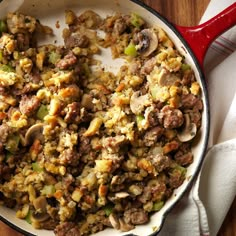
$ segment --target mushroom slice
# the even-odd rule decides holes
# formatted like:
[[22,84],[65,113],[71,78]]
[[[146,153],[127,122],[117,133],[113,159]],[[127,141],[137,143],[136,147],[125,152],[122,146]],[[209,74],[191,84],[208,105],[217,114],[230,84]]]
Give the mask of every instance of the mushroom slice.
[[109,200],[113,202],[116,201],[126,198],[130,196],[130,194],[126,192],[117,192],[117,193],[109,195],[108,198]]
[[120,224],[119,219],[117,215],[113,213],[112,212],[109,216],[109,220],[113,228],[118,229],[120,229]]
[[180,79],[179,77],[163,68],[160,72],[158,76],[158,84],[161,86],[169,86],[173,85],[177,82],[181,80]]
[[120,230],[123,232],[126,232],[131,230],[134,229],[134,225],[128,224],[122,219],[120,217],[119,222],[120,226]]
[[133,113],[137,115],[141,113],[144,109],[146,105],[147,106],[151,104],[151,102],[149,98],[149,95],[147,94],[139,96],[141,92],[137,91],[133,93],[130,99],[130,108]]
[[31,220],[35,222],[43,222],[50,218],[49,214],[44,212],[45,213],[40,213],[36,211],[34,211],[31,216]]
[[124,192],[118,192],[116,193],[115,194],[115,198],[120,199],[125,198],[131,195],[128,194],[130,193]]
[[32,144],[35,139],[39,139],[42,142],[44,142],[43,129],[43,123],[40,123],[36,124],[30,127],[27,131],[25,135],[25,145],[29,145]]
[[153,29],[143,29],[143,30],[139,32],[137,36],[138,42],[139,42],[137,46],[137,50],[142,56],[147,57],[153,52],[157,49],[158,45],[158,39],[157,35]]
[[37,198],[33,200],[33,204],[36,211],[42,213],[46,213],[47,211],[47,201],[45,196],[41,196],[37,197]]
[[182,142],[186,142],[192,140],[196,135],[197,131],[197,127],[195,123],[191,123],[189,114],[184,114],[185,124],[185,125],[181,131],[177,134],[178,139]]

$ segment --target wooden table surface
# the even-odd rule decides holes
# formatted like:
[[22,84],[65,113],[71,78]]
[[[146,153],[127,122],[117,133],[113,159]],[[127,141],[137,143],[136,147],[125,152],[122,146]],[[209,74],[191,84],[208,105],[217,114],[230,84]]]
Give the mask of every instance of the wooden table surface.
[[[210,0],[192,1],[194,0],[143,0],[144,2],[152,7],[172,22],[181,25],[186,26],[190,26],[197,25],[208,4]],[[227,215],[218,235],[219,236],[236,236],[236,198]],[[22,236],[22,234],[18,233],[10,228],[0,221],[0,236]]]

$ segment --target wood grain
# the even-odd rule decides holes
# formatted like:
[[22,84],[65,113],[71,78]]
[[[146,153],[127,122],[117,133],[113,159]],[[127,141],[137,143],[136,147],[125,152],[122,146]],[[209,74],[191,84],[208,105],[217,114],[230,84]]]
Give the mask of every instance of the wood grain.
[[[189,0],[143,0],[146,4],[150,6],[156,10],[170,21],[173,23],[185,26],[192,26],[197,25],[201,18],[210,0],[203,0],[199,1]],[[236,198],[230,210],[227,215],[219,233],[218,232],[218,236],[236,236]],[[10,228],[0,221],[0,236],[22,236],[22,234],[18,233]]]

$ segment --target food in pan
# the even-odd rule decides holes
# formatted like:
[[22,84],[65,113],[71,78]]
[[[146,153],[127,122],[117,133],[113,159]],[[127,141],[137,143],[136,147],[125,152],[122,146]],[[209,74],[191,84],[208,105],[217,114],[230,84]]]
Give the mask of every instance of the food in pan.
[[[50,28],[42,25],[34,17],[17,13],[9,13],[6,18],[0,22],[1,35],[0,40],[0,203],[10,208],[15,208],[17,217],[30,223],[34,228],[53,230],[56,235],[89,235],[109,227],[125,232],[131,230],[137,225],[147,223],[152,214],[160,210],[173,193],[185,180],[187,168],[193,161],[191,149],[195,137],[200,127],[203,107],[200,84],[196,81],[193,71],[165,32],[159,26],[151,27],[138,15],[134,13],[127,15],[118,13],[104,18],[89,9],[79,15],[68,9],[65,13],[66,27],[63,32],[64,45],[39,45],[37,41],[38,37],[49,37],[53,33]],[[121,58],[125,61],[116,74],[108,70],[96,56],[102,55],[104,48],[111,51],[112,61]],[[55,21],[56,27],[60,27],[59,23]]]

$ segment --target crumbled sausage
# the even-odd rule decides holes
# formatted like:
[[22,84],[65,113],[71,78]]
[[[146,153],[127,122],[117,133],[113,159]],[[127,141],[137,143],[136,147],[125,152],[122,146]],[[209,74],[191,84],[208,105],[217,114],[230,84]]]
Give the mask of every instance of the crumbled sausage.
[[16,37],[17,37],[17,46],[20,51],[23,51],[29,49],[30,45],[30,39],[31,41],[29,34],[25,33],[18,33]]
[[65,165],[69,165],[67,164],[74,166],[78,165],[79,161],[80,155],[79,153],[75,151],[70,149],[67,149],[63,151],[59,157],[60,163]]
[[0,135],[1,133],[0,138],[0,142],[5,143],[10,132],[11,132],[11,128],[6,124],[2,124],[1,126],[0,124]]
[[21,100],[19,106],[19,110],[20,108],[21,113],[26,115],[29,116],[35,112],[38,108],[40,105],[40,100],[35,96],[30,96],[32,97],[24,95]]
[[77,58],[76,57],[72,52],[69,52],[63,59],[59,60],[59,61],[56,65],[59,69],[63,70],[67,69],[73,65],[77,62]]
[[6,166],[2,164],[0,164],[0,182],[1,184],[1,180],[9,180],[11,175],[11,168],[8,166]]
[[54,230],[55,235],[58,236],[80,236],[80,231],[79,226],[74,223],[70,222],[64,222],[57,226],[56,227]]
[[162,118],[161,120],[163,124],[164,128],[171,129],[180,127],[183,124],[184,120],[183,113],[178,109],[171,108],[170,106],[164,106],[161,110],[161,114]]
[[148,222],[148,217],[147,212],[146,212],[142,209],[133,208],[126,210],[124,213],[124,219],[126,223],[136,225],[143,224]]
[[80,103],[76,102],[75,102],[72,103],[67,105],[66,112],[66,116],[65,114],[64,120],[69,123],[76,122],[74,123],[78,123],[80,120]]
[[124,18],[120,18],[116,20],[114,24],[114,33],[118,35],[120,35],[127,29],[127,25],[125,20]]
[[[183,94],[181,100],[183,109],[184,108],[186,108],[191,109],[195,107],[197,103],[199,103],[200,100],[201,99],[192,94]],[[198,106],[201,106],[201,104],[198,104]]]
[[153,128],[152,128],[145,133],[143,141],[145,145],[146,146],[150,146],[154,145],[161,136],[163,133],[163,128],[158,126],[157,126]]
[[169,157],[160,153],[158,154],[152,154],[147,156],[147,159],[150,160],[153,165],[158,172],[160,172],[167,168],[171,165],[171,161]]
[[147,75],[151,73],[151,72],[154,68],[157,62],[156,58],[154,57],[152,57],[152,58],[146,61],[141,69],[141,74],[143,74]]
[[65,38],[65,44],[66,48],[72,48],[77,47],[86,48],[89,44],[89,40],[87,36],[79,34],[80,33],[75,33],[77,34],[74,34],[70,36]]

